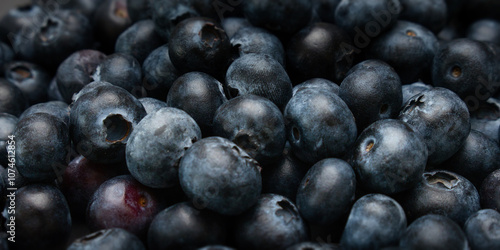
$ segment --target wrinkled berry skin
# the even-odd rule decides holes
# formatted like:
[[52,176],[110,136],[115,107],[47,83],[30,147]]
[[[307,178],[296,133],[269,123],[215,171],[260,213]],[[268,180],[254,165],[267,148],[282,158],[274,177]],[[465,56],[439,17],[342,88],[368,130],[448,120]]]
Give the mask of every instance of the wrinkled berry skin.
[[228,98],[233,98],[240,95],[253,94],[267,98],[277,105],[282,111],[292,96],[292,83],[287,73],[281,64],[270,56],[265,54],[247,54],[236,59],[229,67],[226,74],[225,83]]
[[426,90],[428,90],[432,88],[432,86],[421,82],[417,82],[410,84],[406,84],[402,86],[402,92],[403,96],[402,103],[402,108],[410,98]]
[[351,39],[346,32],[337,26],[330,23],[317,22],[304,28],[294,35],[289,41],[287,47],[287,69],[294,84],[296,84],[314,78],[324,78],[336,82],[340,82],[344,78],[351,67],[353,62],[352,58],[353,50],[348,46],[351,46]]
[[231,140],[262,165],[267,165],[281,155],[286,143],[286,136],[284,120],[281,112],[277,106],[268,99],[254,95],[244,95],[232,99],[220,106],[215,113],[213,121],[214,133],[217,135]]
[[22,113],[19,117],[20,120],[27,116],[28,116],[35,113],[46,113],[54,116],[58,118],[68,126],[69,126],[69,106],[65,102],[59,101],[48,101],[50,102],[45,102],[36,104],[31,106]]
[[347,213],[351,207],[355,197],[356,181],[356,176],[351,166],[346,162],[340,159],[330,158],[319,161],[313,165],[303,178],[297,192],[297,197],[296,201],[297,207],[304,219],[309,222],[321,225],[329,225],[334,223]]
[[233,56],[236,58],[242,56],[246,54],[254,53],[259,54],[267,54],[284,66],[286,58],[285,51],[284,47],[280,40],[275,35],[268,31],[262,28],[255,27],[249,26],[251,27],[243,27],[237,30],[234,35],[230,36],[230,41],[233,48],[237,50]]
[[426,145],[422,137],[416,133],[405,123],[398,120],[387,119],[377,121],[364,130],[359,136],[351,153],[350,160],[351,165],[356,171],[359,182],[364,189],[373,192],[387,194],[391,194],[398,193],[413,187],[421,180],[421,176],[424,172],[426,166],[428,153]]
[[471,249],[485,250],[490,249],[500,249],[500,239],[497,237],[500,233],[500,213],[492,209],[483,209],[470,216],[466,222],[464,228]]
[[7,167],[9,162],[8,161],[8,155],[6,147],[8,146],[8,142],[9,140],[8,136],[12,135],[14,131],[19,120],[18,118],[10,114],[6,113],[0,113],[0,165],[3,166]]
[[459,225],[454,221],[443,215],[431,214],[423,216],[412,222],[404,232],[399,243],[399,247],[402,249],[432,249],[455,250],[464,250],[469,249],[466,236]]
[[168,107],[168,106],[165,101],[161,101],[157,99],[149,97],[143,97],[145,98],[140,98],[139,100],[145,109],[147,114],[153,113],[164,107]]
[[15,85],[4,78],[0,78],[0,113],[8,113],[13,115],[18,116],[26,109],[30,106],[27,99],[19,88]]
[[437,170],[430,172],[425,172],[422,176],[422,180],[413,188],[401,194],[400,198],[398,199],[405,210],[408,220],[412,221],[426,214],[438,214],[446,216],[463,226],[468,217],[480,209],[479,193],[471,182],[459,175],[445,170]]
[[167,95],[166,101],[169,106],[181,109],[188,113],[196,122],[200,127],[205,138],[213,133],[213,126],[215,113],[219,107],[227,101],[222,85],[217,79],[205,73],[199,72],[189,72],[177,78],[174,82]]
[[173,83],[180,75],[178,71],[172,63],[169,54],[168,45],[164,45],[159,47],[150,53],[142,65],[143,79],[143,86],[146,91],[148,97],[152,97],[160,100],[165,101],[168,93]]
[[236,245],[238,249],[284,249],[295,244],[308,240],[308,229],[305,223],[295,205],[288,199],[280,195],[274,194],[263,194],[255,205],[243,214],[238,217],[233,232]]
[[320,89],[305,89],[296,93],[287,104],[284,113],[285,124],[287,133],[287,137],[294,154],[301,160],[307,163],[314,163],[324,158],[337,157],[343,156],[356,140],[357,132],[355,121],[353,115],[343,100],[333,93]]
[[192,145],[181,159],[179,170],[179,178],[181,186],[184,191],[197,207],[203,208],[207,208],[221,214],[228,215],[233,215],[240,214],[256,203],[261,191],[262,182],[260,172],[260,168],[257,162],[235,144],[227,139],[219,137],[210,137],[201,140]]
[[400,78],[393,68],[383,61],[377,60],[366,60],[356,65],[348,72],[346,77],[340,85],[339,95],[352,112],[356,120],[356,124],[359,132],[374,122],[381,119],[395,118],[398,114],[402,101],[402,90]]
[[163,39],[157,34],[155,29],[154,22],[148,19],[140,21],[134,24],[120,34],[116,41],[115,48],[115,53],[121,53],[128,54],[132,56],[137,59],[140,64],[143,64],[144,61],[152,51],[161,46],[165,43]]
[[399,119],[409,124],[411,128],[422,136],[428,148],[428,165],[437,165],[449,158],[458,151],[465,141],[470,131],[470,116],[466,104],[453,92],[444,88],[437,87],[422,92],[414,96],[408,100],[399,115]]
[[109,249],[118,249],[141,250],[147,250],[143,243],[138,237],[131,233],[126,230],[119,228],[111,228],[109,229],[103,229],[89,234],[75,240],[68,246],[67,250],[82,250]]
[[94,81],[93,76],[99,64],[105,59],[106,55],[100,51],[94,50],[81,50],[75,52],[65,59],[59,66],[57,70],[56,77],[57,86],[65,102],[71,103],[73,95],[78,92],[86,85]]
[[252,25],[266,28],[274,32],[285,34],[293,34],[309,23],[312,13],[312,2],[307,0],[272,1],[260,0],[243,1],[243,11],[245,16]]
[[340,242],[342,247],[349,249],[376,249],[396,245],[407,226],[407,222],[404,211],[400,204],[393,199],[383,194],[369,194],[362,197],[354,203],[350,213]]
[[176,68],[180,71],[184,73],[192,71],[200,71],[211,75],[217,78],[223,77],[230,62],[231,56],[231,43],[225,32],[215,20],[203,17],[193,17],[185,20],[176,25],[168,42],[170,59]]
[[497,169],[488,175],[483,181],[481,185],[480,191],[481,207],[484,208],[488,208],[493,209],[500,212],[500,199],[497,198],[500,197],[500,169]]
[[76,146],[77,152],[92,161],[99,163],[117,163],[125,160],[125,149],[128,138],[135,127],[146,114],[145,110],[140,102],[128,92],[124,89],[116,86],[109,86],[109,83],[102,86],[88,89],[87,92],[78,97],[72,105],[70,116],[70,131],[73,142]]
[[178,174],[179,162],[184,155],[186,150],[190,148],[197,140],[201,139],[202,135],[199,127],[196,123],[194,119],[185,112],[177,108],[167,107],[150,114],[143,118],[136,126],[134,130],[131,134],[126,146],[126,159],[128,168],[132,176],[144,185],[154,188],[165,188],[175,186],[178,182]]
[[86,221],[88,226],[91,231],[113,228],[122,228],[136,235],[143,240],[146,237],[147,231],[152,220],[159,212],[165,208],[164,195],[160,195],[158,191],[147,187],[141,184],[130,175],[121,175],[108,180],[105,182],[96,190],[88,204]]
[[15,152],[16,158],[16,165],[21,175],[27,179],[33,181],[45,181],[50,182],[56,178],[60,178],[60,170],[66,166],[69,160],[70,142],[68,127],[63,121],[52,115],[45,113],[36,113],[25,117],[19,121],[14,132],[16,144]]
[[222,216],[208,210],[200,210],[196,208],[189,202],[182,202],[169,207],[159,213],[153,220],[150,225],[148,232],[148,246],[150,250],[171,249],[196,249],[207,245],[216,244],[224,244],[226,239],[226,228]]
[[142,92],[142,69],[140,64],[137,59],[132,56],[128,54],[119,53],[115,53],[108,56],[98,65],[95,73],[93,76],[94,81],[104,81],[123,88],[136,96]]
[[64,249],[65,245],[69,238],[72,226],[72,222],[69,207],[62,193],[56,187],[46,184],[31,184],[18,189],[15,193],[16,200],[15,215],[15,243],[10,242],[12,249]]
[[23,93],[28,100],[31,105],[47,101],[47,89],[51,81],[51,77],[47,71],[40,66],[32,63],[21,61],[13,61],[4,65],[4,74],[6,79],[16,85]]

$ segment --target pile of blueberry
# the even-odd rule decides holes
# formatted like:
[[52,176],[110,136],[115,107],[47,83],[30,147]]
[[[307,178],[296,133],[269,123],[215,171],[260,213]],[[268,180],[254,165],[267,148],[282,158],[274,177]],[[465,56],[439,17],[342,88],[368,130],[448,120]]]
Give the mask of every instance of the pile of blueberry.
[[212,249],[500,249],[500,1],[491,0],[33,0],[30,4],[9,10],[0,20],[0,202],[3,212],[1,218],[0,249]]

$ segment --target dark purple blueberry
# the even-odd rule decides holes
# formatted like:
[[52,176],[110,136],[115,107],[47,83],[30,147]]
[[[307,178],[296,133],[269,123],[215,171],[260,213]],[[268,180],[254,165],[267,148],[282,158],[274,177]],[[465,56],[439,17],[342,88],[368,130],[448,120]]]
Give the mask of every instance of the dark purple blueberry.
[[297,243],[297,244],[287,247],[286,250],[338,250],[342,249],[340,245],[333,244],[320,242],[311,242],[307,241],[305,242]]
[[235,215],[240,214],[256,203],[261,193],[261,182],[260,168],[257,162],[253,159],[242,149],[232,142],[227,139],[219,137],[208,137],[195,143],[189,148],[181,159],[179,170],[179,177],[182,188],[189,198],[197,208],[207,208],[218,213],[228,215]]
[[126,159],[128,168],[132,176],[144,185],[154,188],[165,188],[177,185],[179,177],[178,172],[180,160],[191,146],[202,137],[200,129],[193,118],[183,111],[176,108],[166,107],[146,116],[135,126],[134,130],[130,135],[126,148]]
[[205,73],[199,72],[189,72],[177,78],[173,83],[168,93],[166,100],[168,106],[181,109],[188,113],[196,122],[200,126],[203,136],[206,137],[213,134],[214,120],[216,112],[220,106],[224,104],[227,100],[221,83],[213,77]]
[[4,78],[0,78],[0,113],[8,113],[13,115],[18,116],[27,108],[30,106],[27,99],[21,90],[14,84]]
[[21,175],[31,181],[37,182],[44,181],[49,182],[62,177],[63,172],[69,161],[70,143],[70,139],[68,125],[58,118],[52,115],[45,113],[35,113],[24,117],[24,118],[18,122],[14,132],[16,144],[15,152],[16,160],[16,165]]
[[[4,43],[0,41],[0,69],[4,69],[4,65],[5,65],[10,62],[14,59],[14,53],[11,47],[5,43]],[[1,71],[0,76],[2,76],[5,74],[2,72]]]
[[336,222],[348,213],[353,203],[355,198],[356,180],[356,176],[351,166],[346,162],[340,159],[329,158],[320,161],[313,165],[304,177],[298,189],[296,203],[298,209],[305,220],[311,223],[322,225],[330,225]]
[[310,25],[304,28],[297,33],[289,40],[286,51],[287,67],[292,82],[295,84],[314,78],[324,78],[336,82],[342,81],[353,64],[353,47],[351,44],[351,39],[343,30],[334,24],[319,22]]
[[356,120],[356,124],[359,131],[361,131],[377,120],[384,119],[395,118],[399,112],[402,102],[402,90],[400,78],[393,68],[383,61],[377,60],[366,60],[356,65],[348,72],[346,77],[340,85],[339,97],[344,101],[352,112]]
[[382,60],[392,66],[398,74],[403,84],[407,84],[412,83],[421,79],[430,79],[433,60],[439,46],[438,40],[432,32],[419,24],[405,21],[398,21],[393,27],[373,41],[368,51],[370,57]]
[[496,142],[500,142],[500,135],[499,131],[500,125],[500,100],[496,98],[489,98],[485,103],[481,103],[477,109],[470,111],[471,119],[470,118],[471,125],[471,129],[476,130],[483,133],[488,137]]
[[428,149],[428,164],[432,166],[440,164],[457,152],[465,141],[470,131],[470,116],[466,104],[453,92],[444,88],[437,87],[422,92],[409,99],[404,106],[399,115],[399,119],[409,124],[413,129],[423,137]]
[[94,81],[104,81],[120,87],[126,90],[131,93],[135,96],[141,96],[143,91],[142,82],[142,69],[140,64],[137,59],[132,56],[128,54],[119,53],[115,53],[108,56],[97,66],[95,74],[93,76]]
[[498,249],[500,248],[500,214],[498,211],[491,209],[483,209],[470,216],[466,222],[464,228],[471,249],[479,250]]
[[454,221],[442,215],[429,214],[421,217],[409,225],[407,229],[404,232],[400,240],[399,245],[400,249],[407,249],[411,250],[415,249],[426,249],[461,250],[465,250],[469,249],[467,239],[465,234],[459,225]]
[[200,210],[196,208],[189,202],[182,202],[169,207],[159,213],[153,220],[150,225],[148,232],[148,246],[150,250],[173,249],[193,249],[212,244],[224,244],[226,240],[226,227],[222,216],[208,210]]
[[125,160],[125,149],[127,141],[133,130],[142,118],[146,116],[146,112],[141,103],[128,92],[124,89],[113,85],[102,84],[105,85],[87,89],[85,93],[79,96],[72,105],[70,116],[70,128],[72,140],[76,147],[78,153],[92,161],[100,163],[117,163]]
[[388,196],[381,194],[369,194],[362,197],[354,203],[350,213],[340,242],[342,247],[348,249],[377,249],[397,245],[398,242],[407,226],[407,222],[404,210],[398,202]]
[[246,54],[235,60],[230,66],[227,71],[225,79],[225,86],[228,98],[233,98],[241,95],[252,94],[264,97],[270,100],[280,108],[282,111],[292,96],[292,83],[287,73],[281,64],[270,56],[265,54]]
[[157,0],[155,1],[150,1],[151,5],[150,9],[152,13],[152,19],[155,24],[155,28],[158,34],[166,41],[170,39],[171,34],[176,26],[178,24],[184,20],[190,18],[199,16],[199,13],[189,3],[189,1],[183,0]]
[[35,29],[41,20],[45,10],[40,6],[36,4],[24,4],[8,10],[5,14],[0,20],[0,41],[4,42],[11,45],[16,34],[22,32],[26,33],[30,30]]
[[480,196],[481,208],[486,208],[493,209],[497,211],[500,211],[500,169],[497,169],[488,175],[483,181],[481,185],[480,191]]
[[101,43],[101,50],[107,52],[114,52],[115,43],[120,34],[133,24],[129,16],[127,6],[127,0],[105,0],[100,3],[93,16],[93,20],[92,21],[94,29],[95,35],[96,40]]
[[351,153],[350,162],[356,172],[360,185],[367,191],[386,194],[391,194],[398,193],[411,188],[421,181],[421,177],[425,170],[426,166],[428,153],[426,145],[422,137],[405,123],[398,120],[386,119],[377,121],[364,130],[359,136]]
[[0,113],[0,165],[3,166],[7,167],[9,162],[8,161],[8,155],[7,151],[6,146],[8,146],[9,136],[13,135],[13,133],[15,129],[19,119],[15,116],[7,113]]
[[263,27],[279,34],[293,34],[302,28],[307,25],[312,15],[312,9],[313,5],[311,1],[305,0],[272,1],[260,0],[249,0],[243,2],[243,10],[245,17],[249,20],[252,25]]
[[46,113],[54,116],[58,118],[68,126],[69,126],[70,119],[69,118],[70,110],[69,106],[65,102],[59,101],[48,101],[50,102],[45,102],[36,104],[31,106],[22,113],[19,117],[20,120],[32,114],[37,113]]
[[313,88],[323,89],[337,95],[339,94],[340,88],[336,83],[332,82],[329,80],[322,78],[313,78],[308,80],[294,86],[293,89],[293,95],[294,95],[298,92],[304,89]]
[[221,21],[221,25],[225,31],[229,38],[232,38],[237,31],[242,28],[247,27],[252,27],[252,26],[248,20],[249,19],[247,19],[243,17],[230,17],[226,18]]
[[142,239],[146,238],[148,228],[151,222],[156,215],[165,208],[165,194],[160,194],[160,190],[151,189],[141,184],[130,175],[121,175],[108,180],[101,184],[92,197],[88,204],[86,221],[88,226],[91,231],[114,228],[121,228],[126,230]]
[[127,9],[129,16],[133,23],[146,19],[150,19],[152,10],[150,9],[151,1],[147,0],[127,0]]
[[93,250],[97,249],[118,250],[126,249],[131,250],[147,250],[143,243],[138,237],[131,233],[126,230],[119,228],[111,228],[109,229],[105,229],[94,232],[77,239],[68,246],[67,250]]
[[258,200],[256,204],[243,214],[238,217],[233,232],[235,244],[238,249],[284,249],[295,244],[309,240],[307,225],[302,218],[295,204],[285,197],[277,194],[263,194]]
[[155,26],[153,21],[148,19],[136,22],[131,26],[120,34],[116,41],[114,49],[115,52],[127,54],[131,55],[137,59],[141,65],[149,54],[157,48],[165,44],[165,40],[160,37],[155,30]]
[[58,88],[62,96],[67,103],[71,103],[73,95],[77,93],[86,85],[94,81],[93,76],[96,71],[97,66],[106,58],[105,54],[96,50],[82,50],[75,52],[68,57],[59,65],[56,76],[56,80]]
[[500,23],[498,20],[490,19],[480,19],[471,24],[468,29],[467,34],[467,38],[478,41],[496,43],[494,44],[500,45]]
[[254,27],[243,27],[237,30],[231,38],[230,41],[232,46],[235,51],[233,56],[236,58],[246,54],[254,53],[259,54],[265,54],[269,55],[278,62],[285,67],[285,57],[286,59],[285,51],[283,45],[279,39],[275,35],[268,31],[262,28]]
[[283,115],[276,105],[266,98],[254,95],[243,95],[232,99],[220,106],[216,111],[213,120],[213,126],[215,135],[223,137],[232,141],[240,147],[254,159],[258,161],[261,165],[266,166],[282,154],[286,141],[286,133]]
[[47,89],[47,97],[49,101],[61,101],[65,102],[64,98],[63,98],[61,93],[57,85],[56,77],[53,77]]
[[449,171],[440,170],[429,172],[425,172],[422,176],[421,181],[413,188],[401,194],[398,199],[405,210],[408,220],[413,221],[418,218],[427,214],[437,214],[446,216],[463,226],[468,217],[480,209],[480,198],[478,192],[472,183],[464,177]]
[[148,97],[143,97],[145,98],[140,98],[139,100],[145,109],[147,114],[153,113],[164,107],[168,107],[167,103],[154,98]]
[[69,208],[64,196],[56,187],[46,184],[32,184],[23,187],[14,192],[10,192],[10,196],[15,193],[15,243],[10,242],[12,249],[64,249],[69,238],[72,227],[72,222]]
[[284,114],[287,137],[293,152],[299,159],[307,163],[314,163],[325,158],[339,157],[343,156],[354,143],[357,136],[357,130],[353,114],[343,100],[335,94],[327,90],[310,88],[297,92],[291,99],[286,106]]
[[437,34],[438,32],[442,30],[447,22],[448,16],[448,9],[446,4],[447,0],[398,0],[401,2],[402,10],[399,17],[400,20],[404,20],[420,24],[433,32]]
[[495,141],[489,138],[482,133],[474,130],[472,130],[462,146],[453,156],[443,163],[442,168],[443,168],[463,176],[473,183],[479,190],[484,179],[492,172],[500,168],[500,145]]
[[122,174],[126,172],[126,166],[123,164],[116,165],[104,164],[98,164],[90,161],[82,156],[77,156],[70,162],[64,171],[60,185],[61,190],[65,196],[71,211],[73,218],[80,219],[85,217],[86,209],[89,201],[94,193],[99,187],[103,183],[109,179]]
[[16,85],[23,93],[26,98],[31,105],[47,101],[47,89],[50,85],[51,77],[49,73],[44,69],[41,66],[27,62],[21,61],[13,61],[4,65],[4,77],[9,81]]
[[156,98],[165,102],[170,89],[174,81],[178,78],[180,74],[172,63],[170,59],[168,45],[164,45],[159,47],[150,53],[142,65],[143,79],[143,87],[146,91],[148,97]]
[[168,45],[170,58],[174,66],[180,71],[184,73],[192,71],[200,71],[211,75],[219,79],[224,75],[226,70],[230,63],[232,50],[230,41],[225,32],[215,20],[203,17],[193,17],[184,20],[178,24],[172,32]]
[[402,85],[402,106],[403,108],[405,103],[412,97],[426,90],[428,90],[432,88],[432,86],[421,82],[414,82],[416,83]]
[[51,11],[51,9],[56,8],[66,10],[72,10],[77,11],[81,13],[91,19],[97,9],[102,2],[102,0],[71,0],[57,1],[55,2],[51,0],[32,0],[32,2],[42,7],[42,9]]

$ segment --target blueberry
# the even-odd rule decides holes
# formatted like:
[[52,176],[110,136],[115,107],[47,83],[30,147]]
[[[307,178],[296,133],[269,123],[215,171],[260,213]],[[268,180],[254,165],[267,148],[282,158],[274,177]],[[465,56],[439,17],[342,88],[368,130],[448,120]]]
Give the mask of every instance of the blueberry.
[[176,108],[167,107],[150,114],[143,118],[135,127],[127,143],[126,150],[126,159],[128,168],[131,173],[138,181],[147,186],[154,188],[165,188],[175,186],[178,182],[178,173],[179,163],[185,152],[198,140],[202,137],[200,129],[193,118],[183,111]]
[[335,23],[335,11],[338,5],[341,1],[342,0],[316,0],[318,1],[314,1],[314,10],[322,22]]
[[236,249],[227,246],[217,245],[207,245],[209,246],[200,247],[202,248],[197,248],[197,250],[234,250]]
[[9,137],[7,136],[13,135],[13,133],[15,129],[19,119],[17,117],[7,113],[0,113],[0,165],[3,166],[7,167],[9,162],[8,161],[8,155],[7,151],[6,146],[8,146],[7,141],[9,141]]
[[298,189],[296,202],[298,209],[305,220],[311,223],[323,225],[329,225],[335,223],[343,216],[349,212],[355,197],[356,181],[356,176],[351,166],[346,162],[340,159],[329,158],[320,161],[313,165],[304,177]]
[[353,114],[343,100],[333,93],[322,89],[315,89],[311,88],[297,92],[288,103],[285,109],[284,114],[285,123],[288,141],[290,142],[293,153],[301,160],[307,163],[314,163],[325,158],[338,157],[342,157],[353,144],[357,136],[357,130]]
[[453,156],[443,163],[442,168],[449,170],[463,176],[473,183],[475,187],[479,189],[484,179],[493,171],[500,168],[500,148],[499,144],[480,132],[473,130],[472,129],[464,144]]
[[266,28],[276,33],[287,34],[293,34],[302,28],[307,25],[312,15],[312,9],[313,5],[311,1],[305,0],[273,1],[257,0],[250,0],[243,2],[243,11],[245,16],[252,25]]
[[147,114],[153,113],[162,108],[167,107],[168,107],[167,103],[154,98],[148,97],[143,97],[145,98],[140,98],[139,100],[145,109]]
[[69,206],[73,218],[85,218],[86,208],[93,194],[99,187],[103,183],[109,179],[122,174],[125,174],[126,170],[125,164],[109,165],[111,164],[98,164],[90,161],[82,156],[77,156],[69,163],[62,174],[62,181],[60,185],[61,190],[65,196]]
[[478,100],[487,100],[483,97],[491,97],[498,89],[498,84],[494,84],[500,79],[500,76],[494,68],[497,60],[491,49],[484,43],[465,38],[453,40],[442,45],[440,47],[434,58],[432,74],[432,81],[435,86],[448,88],[456,93],[466,102],[468,106],[473,107],[477,105]]
[[151,4],[149,0],[127,0],[127,9],[129,16],[133,23],[135,23],[139,21],[147,19],[151,19],[151,15],[152,9],[151,11],[150,6]]
[[114,45],[115,52],[120,53],[128,54],[132,56],[137,59],[140,64],[143,64],[144,61],[152,51],[164,44],[164,40],[156,33],[154,22],[150,19],[146,20],[139,21],[133,24],[127,29],[122,32],[117,38],[115,46]]
[[256,203],[261,192],[261,182],[260,168],[257,162],[235,144],[227,139],[219,137],[210,137],[198,141],[189,148],[181,159],[179,170],[179,177],[182,188],[186,194],[193,202],[197,208],[206,208],[222,214],[231,215],[240,214]]
[[310,242],[303,242],[287,247],[286,250],[337,250],[342,248],[338,245],[330,244],[326,243]]
[[70,110],[68,105],[64,102],[60,101],[48,101],[50,102],[39,103],[31,106],[22,113],[19,117],[20,120],[32,114],[37,113],[45,113],[50,114],[58,118],[68,126],[69,126],[69,110]]
[[254,27],[242,27],[236,31],[230,40],[231,44],[235,50],[235,58],[239,57],[243,55],[252,53],[261,54],[265,54],[270,55],[274,59],[280,63],[281,65],[285,66],[285,51],[283,45],[279,39],[274,35],[270,32],[262,28]]
[[161,249],[195,249],[206,245],[215,244],[224,244],[226,240],[226,228],[222,216],[207,210],[200,210],[194,207],[188,202],[182,202],[169,207],[159,213],[153,220],[148,231],[148,246],[150,250]]
[[66,58],[59,66],[56,75],[57,88],[62,96],[67,103],[71,103],[73,95],[78,92],[86,85],[94,81],[93,76],[97,68],[106,57],[105,53],[95,50],[82,50],[75,52]]
[[449,90],[444,88],[437,87],[422,92],[409,99],[404,106],[399,115],[399,119],[407,123],[418,133],[423,137],[428,149],[428,165],[437,165],[449,158],[458,151],[465,141],[470,131],[470,115],[466,105],[456,94]]
[[[9,45],[0,41],[0,69],[3,69],[5,64],[6,64],[13,60],[14,58],[14,53],[10,47]],[[0,76],[2,76],[4,75],[3,71],[1,74],[0,72]]]
[[77,239],[68,246],[67,250],[88,250],[101,249],[105,248],[109,250],[119,250],[123,249],[136,250],[144,250],[146,249],[142,241],[138,237],[131,233],[126,230],[119,228],[112,228],[108,229],[105,229],[94,232]]
[[395,118],[400,110],[402,99],[402,90],[400,78],[393,68],[383,61],[377,60],[367,60],[356,65],[348,72],[346,77],[340,85],[339,95],[352,112],[356,120],[356,124],[359,132],[375,121],[382,119]]
[[460,249],[464,250],[468,249],[468,242],[465,234],[457,223],[447,217],[441,215],[429,214],[421,217],[410,224],[404,232],[399,244],[401,249],[436,249],[451,250]]
[[281,155],[286,143],[286,136],[284,120],[281,112],[277,106],[268,99],[254,95],[243,95],[232,99],[220,106],[215,113],[213,121],[214,131],[215,135],[223,137],[232,141],[240,147],[263,166],[267,165]]
[[142,65],[143,79],[143,88],[146,90],[147,96],[155,98],[160,100],[165,101],[168,93],[174,81],[178,78],[180,74],[172,63],[170,59],[168,45],[164,45],[159,47],[150,53]]
[[91,231],[95,231],[103,229],[120,228],[127,230],[142,239],[146,238],[147,231],[151,222],[156,215],[165,208],[165,194],[160,194],[160,190],[155,190],[147,187],[141,184],[129,175],[122,175],[110,179],[101,184],[93,195],[88,204],[86,221],[88,226]]
[[226,18],[221,21],[221,25],[225,31],[228,37],[231,38],[234,36],[239,29],[246,27],[253,27],[247,19],[243,17],[229,17],[227,18]]
[[468,28],[467,34],[467,38],[478,41],[496,43],[494,44],[500,45],[500,22],[496,20],[492,19],[482,19],[474,22]]
[[464,228],[471,249],[496,249],[500,248],[500,240],[498,236],[500,233],[500,215],[498,211],[490,209],[483,209],[470,216],[466,222]]
[[47,71],[38,65],[27,62],[19,61],[13,61],[4,65],[4,75],[6,79],[16,85],[23,93],[28,100],[31,105],[47,101],[47,89],[51,81],[51,77]]
[[337,26],[330,23],[317,22],[307,26],[292,36],[288,43],[286,52],[287,58],[287,69],[294,84],[296,84],[314,78],[324,78],[336,82],[342,81],[348,71],[352,66],[353,62],[352,55],[354,52],[352,48],[350,37],[346,33],[346,32]]
[[142,95],[142,69],[140,64],[137,59],[132,56],[128,54],[119,53],[115,53],[108,56],[97,66],[95,74],[93,76],[94,81],[104,81],[123,88],[136,96]]
[[192,71],[200,71],[211,75],[219,79],[224,75],[226,70],[229,65],[231,57],[231,43],[225,32],[215,20],[203,17],[193,17],[184,20],[175,26],[168,43],[169,49],[169,55],[172,62],[177,69],[184,73]]
[[47,97],[49,101],[61,101],[65,102],[64,98],[63,98],[61,93],[58,88],[56,79],[54,76],[51,81],[48,88],[46,89],[47,91]]
[[412,97],[426,90],[428,90],[432,88],[432,86],[424,83],[422,82],[416,82],[414,83],[402,85],[402,91],[403,97],[402,102],[402,106],[403,108],[405,103]]
[[150,9],[152,13],[152,19],[155,24],[155,29],[160,36],[166,41],[170,39],[171,33],[177,24],[188,18],[195,17],[199,16],[199,13],[190,5],[188,1],[182,0],[158,0],[154,1],[150,1],[151,6]]
[[496,142],[500,142],[500,135],[499,131],[500,125],[500,100],[496,98],[489,98],[486,102],[479,104],[478,108],[470,111],[471,117],[471,129],[476,130],[483,133],[488,137]]
[[238,249],[284,249],[295,244],[308,240],[308,229],[305,223],[295,205],[288,199],[280,195],[274,194],[263,194],[258,200],[256,204],[242,215],[238,217],[233,231],[235,243]]
[[270,56],[265,54],[248,54],[240,57],[231,64],[227,71],[225,79],[225,86],[228,98],[233,98],[240,95],[253,94],[267,98],[277,105],[282,111],[292,96],[292,83],[287,73],[281,64]]
[[8,246],[17,249],[64,249],[65,245],[69,238],[72,226],[72,222],[69,209],[66,201],[62,193],[56,187],[46,184],[31,184],[18,189],[15,193],[15,199],[16,203],[15,210],[15,242]]
[[414,22],[420,24],[425,27],[429,29],[436,34],[443,29],[447,22],[448,16],[448,8],[446,4],[447,0],[400,0],[402,8],[399,19]]
[[0,40],[6,43],[10,43],[17,33],[26,32],[31,29],[34,29],[34,25],[38,25],[39,20],[41,19],[44,13],[44,9],[40,6],[36,4],[24,4],[17,7],[11,9],[6,12],[4,16],[0,20]]
[[377,249],[385,247],[397,245],[398,242],[407,226],[407,222],[404,211],[400,204],[393,199],[383,194],[369,194],[362,197],[354,203],[350,213],[340,242],[342,247],[348,249]]
[[313,78],[308,80],[294,86],[293,89],[293,95],[294,95],[299,91],[303,90],[304,89],[313,88],[324,89],[337,95],[339,94],[340,88],[337,84],[333,82],[323,78]]
[[70,144],[70,140],[68,126],[60,119],[52,115],[45,113],[35,113],[25,117],[18,122],[14,132],[16,144],[15,152],[16,158],[16,165],[21,175],[31,181],[52,181],[56,178],[61,178],[61,170],[64,170],[69,160]]
[[27,108],[30,106],[27,99],[21,90],[15,85],[4,78],[0,78],[0,113],[8,113],[13,115],[18,116]]
[[109,83],[102,86],[91,88],[84,94],[78,97],[72,105],[70,116],[70,128],[72,140],[76,146],[77,152],[92,161],[100,163],[115,163],[125,161],[125,149],[127,141],[135,127],[146,114],[145,110],[141,103],[128,92],[122,88],[115,86],[109,86]]
[[[59,8],[65,10],[74,10],[79,12],[86,16],[86,17],[91,18],[95,13],[101,2],[102,4],[102,0],[65,0],[67,1],[62,1],[57,3]],[[48,0],[31,0],[35,3],[41,6],[44,10],[49,10],[54,7],[54,3],[52,1]]]
[[394,68],[400,77],[403,84],[408,84],[422,79],[429,79],[434,57],[439,47],[438,40],[432,32],[426,28],[418,24],[405,21],[398,21],[392,28],[375,39],[368,50],[368,54],[372,57],[386,62]]
[[422,180],[413,188],[401,194],[398,199],[405,210],[408,220],[412,221],[427,214],[438,214],[446,216],[450,218],[462,226],[470,215],[480,209],[479,198],[478,192],[472,183],[464,177],[449,171],[441,170],[426,172],[422,175]]
[[205,138],[213,133],[214,121],[214,117],[218,108],[227,101],[222,84],[213,77],[205,73],[199,72],[189,72],[177,78],[172,85],[167,96],[166,101],[169,106],[181,109],[188,113],[196,122],[200,127]]
[[115,42],[122,32],[132,25],[132,22],[128,13],[127,0],[103,0],[98,6],[93,16],[93,24],[95,35],[96,40],[101,43],[100,51],[111,52],[114,50]]
[[284,150],[280,158],[273,163],[269,164],[269,166],[262,169],[262,193],[270,193],[282,195],[294,202],[296,198],[297,193],[300,183],[310,167],[310,165],[303,162],[293,155],[289,145],[287,145]]
[[480,196],[481,208],[486,208],[493,209],[500,212],[500,200],[497,198],[500,197],[500,169],[497,169],[488,175],[483,181],[481,185],[480,192]]

